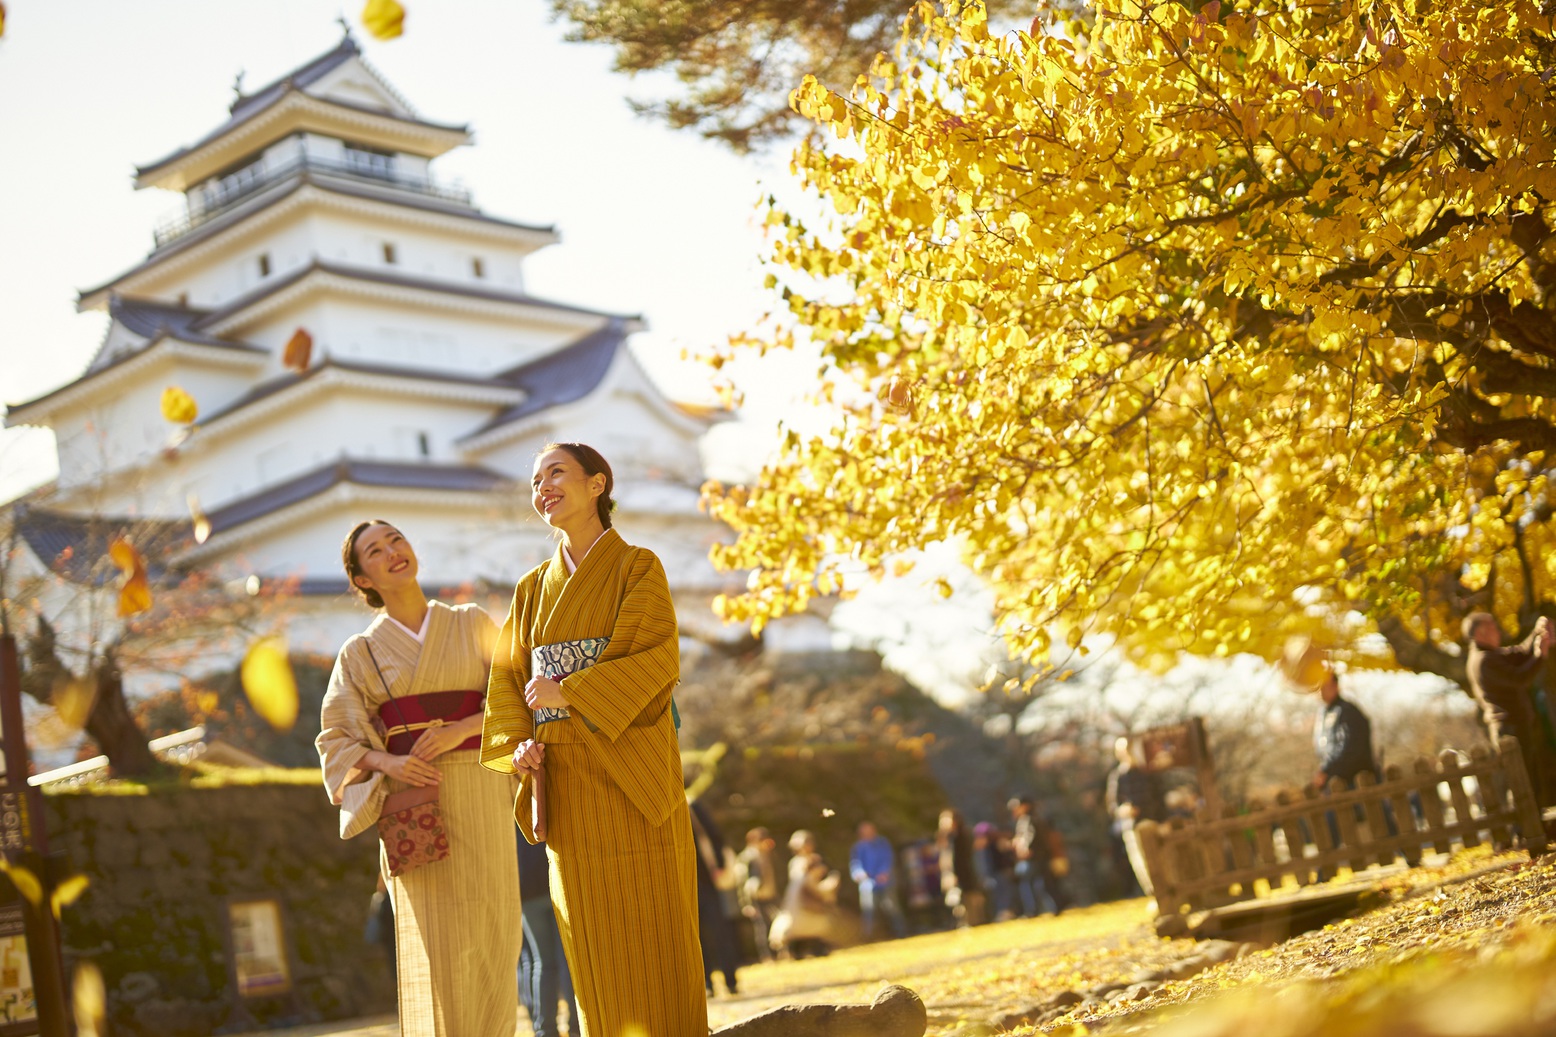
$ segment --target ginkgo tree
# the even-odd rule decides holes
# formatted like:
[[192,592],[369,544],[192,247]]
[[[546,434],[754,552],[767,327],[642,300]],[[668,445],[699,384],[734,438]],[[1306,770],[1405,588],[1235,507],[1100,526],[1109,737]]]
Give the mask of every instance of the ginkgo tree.
[[764,348],[814,342],[840,391],[838,427],[824,436],[792,434],[751,486],[709,487],[709,507],[740,534],[715,560],[752,571],[747,591],[719,602],[724,615],[758,624],[841,587],[849,571],[887,572],[901,552],[952,537],[994,589],[1005,635],[1032,660],[1048,659],[1051,640],[1110,634],[1136,662],[1166,667],[1180,654],[1272,653],[1295,630],[1354,645],[1359,614],[1388,638],[1401,665],[1461,679],[1457,617],[1486,605],[1515,628],[1549,605],[1556,575],[1548,453],[1556,446],[1556,199],[1553,7],[1529,0],[1239,0],[1205,3],[1099,0],[1086,19],[1039,17],[1029,31],[990,34],[980,5],[917,6],[894,60],[883,56],[846,97],[807,79],[792,102],[833,137],[797,150],[792,168],[819,203],[811,213],[769,208],[772,278],[786,305],[748,343]]

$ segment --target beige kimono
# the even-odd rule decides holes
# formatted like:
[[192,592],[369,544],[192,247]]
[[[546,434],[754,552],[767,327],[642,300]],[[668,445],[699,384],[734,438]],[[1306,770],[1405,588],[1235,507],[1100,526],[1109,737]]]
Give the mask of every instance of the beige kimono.
[[[520,904],[512,807],[516,781],[481,767],[478,749],[455,749],[434,760],[441,773],[440,805],[450,844],[450,856],[388,880],[395,911],[400,1024],[404,1037],[513,1037],[517,1019],[516,967],[520,948]],[[393,693],[397,697],[485,688],[496,628],[485,612],[475,605],[451,607],[432,600],[424,645],[382,614],[361,634],[350,639],[340,652],[322,706],[322,730],[316,741],[328,793],[341,808],[342,838],[373,830],[386,795],[405,787],[377,771],[365,772],[357,766],[369,750],[385,750],[384,741],[372,721]]]

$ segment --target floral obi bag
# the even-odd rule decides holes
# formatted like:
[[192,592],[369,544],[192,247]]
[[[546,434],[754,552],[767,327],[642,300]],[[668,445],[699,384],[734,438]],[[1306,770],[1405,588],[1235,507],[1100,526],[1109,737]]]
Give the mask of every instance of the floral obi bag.
[[[439,803],[438,785],[408,788],[385,797],[377,824],[390,876],[398,876],[449,856],[449,842]],[[390,754],[407,755],[424,730],[466,718],[483,710],[484,691],[453,691],[395,698],[374,657],[373,662],[390,700],[379,711],[378,726]],[[480,748],[480,736],[474,736],[454,748],[459,750]]]

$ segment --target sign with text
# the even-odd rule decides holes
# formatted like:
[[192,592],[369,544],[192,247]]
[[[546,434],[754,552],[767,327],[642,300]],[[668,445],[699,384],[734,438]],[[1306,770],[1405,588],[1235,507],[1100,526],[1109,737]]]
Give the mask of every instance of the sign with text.
[[28,1037],[39,1033],[37,1000],[32,976],[23,911],[20,903],[0,904],[0,1037]]
[[292,985],[280,904],[275,898],[229,901],[229,929],[232,958],[231,965],[237,993],[244,998],[270,997],[288,993]]
[[27,788],[0,782],[0,851],[8,861],[14,862],[17,856],[31,848],[32,844],[29,828]]
[[1191,718],[1182,722],[1148,729],[1133,736],[1132,752],[1142,769],[1155,773],[1181,768],[1198,768],[1208,762],[1202,719]]

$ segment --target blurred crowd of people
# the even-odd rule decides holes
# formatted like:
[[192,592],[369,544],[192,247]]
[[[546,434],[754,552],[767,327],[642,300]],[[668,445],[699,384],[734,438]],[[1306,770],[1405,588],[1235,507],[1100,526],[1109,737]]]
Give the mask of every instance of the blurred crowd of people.
[[[1031,797],[1015,797],[1008,802],[1002,823],[985,821],[970,825],[959,811],[947,808],[940,814],[936,831],[895,846],[869,818],[858,822],[846,866],[823,858],[814,832],[801,828],[785,840],[786,860],[778,839],[765,827],[751,828],[739,852],[726,845],[709,813],[699,804],[693,806],[694,830],[698,844],[699,902],[708,989],[714,991],[714,976],[721,973],[724,992],[737,992],[735,968],[740,961],[821,956],[842,945],[1063,911],[1073,903],[1066,886],[1070,860],[1060,831],[1047,822]],[[839,901],[846,881],[857,891],[859,910],[857,916]]]

